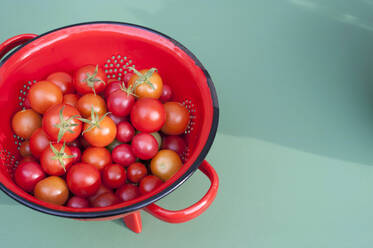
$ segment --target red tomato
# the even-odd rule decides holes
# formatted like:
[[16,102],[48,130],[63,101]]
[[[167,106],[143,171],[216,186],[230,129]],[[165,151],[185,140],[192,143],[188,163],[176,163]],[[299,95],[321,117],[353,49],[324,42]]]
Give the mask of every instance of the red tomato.
[[118,90],[112,93],[111,93],[107,100],[108,110],[115,115],[120,117],[124,117],[130,114],[132,108],[135,102],[135,97],[132,95],[122,90]]
[[138,187],[132,184],[125,184],[117,190],[115,194],[120,201],[123,202],[131,200],[136,198],[140,196],[140,191]]
[[112,81],[114,82],[110,82],[110,83],[106,88],[104,94],[104,96],[107,100],[110,95],[111,94],[117,90],[119,90],[122,84],[120,81]]
[[106,185],[101,184],[97,192],[93,195],[88,198],[88,200],[92,203],[96,198],[102,194],[107,192],[111,192],[112,194],[112,190],[105,186]]
[[70,166],[73,160],[73,156],[69,147],[66,146],[61,144],[50,144],[50,146],[48,147],[43,151],[40,159],[41,165],[43,169],[47,174],[55,176],[59,176],[64,175]]
[[112,164],[105,166],[102,172],[102,180],[105,185],[110,188],[117,188],[121,186],[125,183],[126,179],[126,174],[125,170],[121,165],[117,164]]
[[28,140],[24,141],[23,141],[20,147],[20,153],[22,157],[32,156],[30,155],[32,155],[29,142]]
[[15,171],[14,178],[16,184],[24,190],[28,192],[32,192],[33,191],[36,184],[45,177],[45,174],[41,167],[38,163],[34,162],[21,162],[18,166]]
[[83,138],[85,137],[80,137],[79,140],[79,142],[83,148],[87,148],[91,146],[90,145],[86,139]]
[[53,141],[61,142],[70,142],[76,139],[80,135],[82,127],[82,122],[77,118],[81,117],[77,109],[70,105],[64,104],[59,104],[53,106],[46,111],[43,117],[42,124],[44,130],[49,136]]
[[128,83],[131,78],[134,74],[133,72],[128,72],[125,74],[123,79],[126,84],[127,86],[128,84]]
[[131,149],[131,146],[127,144],[120,144],[113,149],[112,154],[112,158],[113,162],[121,165],[127,167],[136,161],[136,158]]
[[151,192],[157,188],[163,183],[162,180],[157,177],[153,175],[148,175],[142,179],[139,186],[140,192],[143,196],[144,195]]
[[92,206],[96,208],[106,207],[114,205],[118,203],[119,203],[119,199],[111,192],[106,192],[97,197],[93,202],[92,200]]
[[122,121],[124,122],[120,122],[117,126],[117,134],[116,139],[121,142],[125,143],[129,143],[132,139],[135,133],[135,131],[131,124],[127,121]]
[[78,208],[88,208],[90,206],[89,201],[85,198],[80,197],[76,196],[72,196],[68,201],[66,205],[67,207]]
[[38,162],[36,158],[32,156],[26,156],[28,157],[23,157],[19,162],[19,164],[26,162]]
[[153,158],[156,154],[158,150],[158,143],[154,137],[150,134],[146,133],[140,133],[136,135],[135,135],[131,143],[131,148],[135,156],[143,160],[147,160]]
[[160,101],[164,103],[170,100],[172,96],[172,91],[170,86],[165,84],[163,84],[162,94],[159,99]]
[[34,196],[38,199],[46,202],[58,205],[63,205],[68,199],[69,195],[69,191],[67,187],[66,183],[62,178],[55,176],[50,176],[38,182],[35,186],[34,192]]
[[89,120],[92,122],[84,124],[83,132],[83,136],[88,143],[93,146],[98,147],[104,147],[108,145],[113,142],[116,136],[117,131],[115,123],[108,117],[106,116],[100,117],[96,116],[93,121],[90,116]]
[[30,143],[30,149],[32,153],[36,158],[40,158],[41,155],[44,150],[45,149],[49,146],[50,142],[50,140],[48,136],[45,131],[41,128],[39,128],[33,133],[29,141]]
[[106,84],[105,79],[106,81],[106,76],[103,70],[97,65],[87,65],[80,68],[76,71],[74,76],[73,83],[77,92],[81,94],[92,93],[99,93],[105,90]]
[[32,109],[39,113],[43,113],[50,107],[54,105],[62,103],[63,99],[63,95],[61,89],[51,82],[47,81],[40,81],[31,86],[31,87],[28,93],[27,98],[29,99]]
[[107,116],[109,117],[113,120],[116,125],[117,125],[121,122],[123,121],[127,121],[127,117],[120,117],[116,116],[111,113]]
[[25,139],[26,139],[30,138],[34,131],[37,129],[41,127],[41,118],[39,114],[38,114],[34,111],[30,109],[26,109],[28,110],[22,110],[18,112],[13,116],[12,121],[12,128],[16,135],[17,135]]
[[77,103],[79,99],[78,95],[74,94],[65,94],[63,97],[63,104],[68,104],[74,107],[75,108],[77,108]]
[[166,120],[164,124],[161,129],[162,132],[169,135],[176,135],[183,134],[187,128],[189,122],[190,116],[189,112],[184,105],[181,104],[177,102],[168,102],[164,104],[164,108],[166,113]]
[[73,156],[72,160],[73,159],[74,160],[70,163],[73,164],[77,163],[81,161],[81,151],[78,147],[74,146],[71,146],[69,147]]
[[166,117],[165,109],[159,100],[154,99],[150,98],[140,98],[134,105],[131,112],[131,122],[134,127],[138,130],[142,132],[154,132],[160,130],[164,123],[165,123]]
[[90,94],[86,94],[79,98],[77,105],[77,107],[80,113],[85,117],[90,117],[91,115],[92,107],[94,111],[94,112],[98,114],[98,115],[102,115],[106,113],[107,112],[106,107],[105,101],[101,96],[92,94],[93,93],[88,93]]
[[114,141],[107,146],[106,147],[110,152],[117,146],[123,143],[121,142],[119,142],[119,141],[115,139]]
[[82,157],[81,159],[83,163],[87,163],[95,166],[98,170],[102,170],[105,166],[111,163],[111,155],[109,151],[105,148],[101,147],[89,147],[83,152]]
[[[162,93],[163,83],[162,79],[154,67],[150,69],[144,69],[134,73],[134,74],[130,79],[128,83],[128,87],[132,86],[133,87],[135,88],[135,94],[140,98],[153,98],[158,99],[161,95]],[[137,74],[142,74],[142,76],[141,76]],[[136,69],[131,69],[134,70]]]
[[27,109],[31,109],[31,104],[28,97],[26,95],[26,97],[23,104],[25,105],[23,106]]
[[73,141],[66,144],[71,148],[71,147],[75,147],[80,148],[81,146],[80,139],[76,139]]
[[72,82],[72,78],[71,75],[65,72],[56,72],[51,74],[47,77],[47,81],[49,81],[53,83],[57,86],[59,87],[63,94],[75,93],[74,92],[75,90]]
[[130,181],[134,183],[139,183],[143,177],[144,178],[147,174],[147,169],[145,165],[141,163],[137,162],[132,164],[127,168],[127,176]]
[[186,144],[184,140],[181,136],[172,135],[170,136],[165,136],[163,139],[162,145],[162,149],[167,149],[175,151],[180,157],[184,152],[186,147]]
[[85,197],[91,196],[95,194],[98,190],[100,186],[101,182],[100,174],[98,170],[95,166],[88,164],[83,163],[79,163],[72,166],[69,170],[66,178],[67,184],[71,192],[78,196]]

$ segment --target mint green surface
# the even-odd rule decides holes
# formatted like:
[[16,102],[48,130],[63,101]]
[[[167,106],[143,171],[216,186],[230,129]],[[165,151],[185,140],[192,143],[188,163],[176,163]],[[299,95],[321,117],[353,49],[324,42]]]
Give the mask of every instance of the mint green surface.
[[[373,28],[373,0],[343,1],[317,0],[175,1],[170,0],[102,1],[18,1],[2,0],[1,4],[0,27],[0,41],[21,33],[41,33],[66,25],[87,21],[108,20],[135,23],[158,30],[176,39],[194,52],[210,73],[217,88],[221,114],[219,130],[214,145],[207,158],[217,170],[221,180],[220,189],[216,200],[207,212],[191,222],[177,225],[164,223],[143,212],[143,233],[135,234],[126,229],[120,221],[96,222],[83,222],[55,217],[36,212],[18,204],[0,192],[0,247],[182,247],[322,248],[373,247]],[[208,180],[198,171],[179,189],[159,202],[164,207],[179,209],[191,204],[202,196],[209,186]]]

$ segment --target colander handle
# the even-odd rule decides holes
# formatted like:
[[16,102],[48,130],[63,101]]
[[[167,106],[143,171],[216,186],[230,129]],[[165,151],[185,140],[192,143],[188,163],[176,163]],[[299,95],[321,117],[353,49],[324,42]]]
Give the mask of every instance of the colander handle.
[[201,200],[189,207],[182,210],[175,211],[171,210],[167,210],[153,203],[147,206],[144,210],[159,219],[166,222],[173,223],[179,223],[186,222],[193,219],[197,217],[205,211],[211,205],[215,198],[218,190],[219,182],[218,176],[216,172],[210,164],[206,160],[202,162],[199,168],[211,181],[211,185],[208,191]]
[[35,34],[21,34],[16,36],[15,36],[5,41],[1,44],[0,45],[0,61],[4,55],[14,48],[38,36]]

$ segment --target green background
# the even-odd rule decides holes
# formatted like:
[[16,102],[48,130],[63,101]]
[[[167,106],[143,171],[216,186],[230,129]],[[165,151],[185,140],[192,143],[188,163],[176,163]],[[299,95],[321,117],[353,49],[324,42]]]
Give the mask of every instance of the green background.
[[[143,212],[143,233],[135,234],[126,229],[120,221],[96,222],[83,222],[55,217],[39,213],[18,204],[0,192],[0,247],[9,247],[233,247],[295,247],[372,247],[373,243],[373,55],[373,0],[338,1],[312,0],[174,1],[170,0],[100,1],[32,1],[2,0],[1,4],[0,27],[0,41],[21,33],[42,33],[55,28],[80,22],[104,20],[128,22],[146,26],[165,33],[179,41],[195,53],[210,73],[216,86],[219,98],[221,118],[217,137],[207,158],[217,170],[221,181],[218,196],[208,211],[196,219],[184,224],[166,224]],[[208,190],[208,180],[198,171],[179,189],[159,202],[162,206],[179,210],[199,199]]]

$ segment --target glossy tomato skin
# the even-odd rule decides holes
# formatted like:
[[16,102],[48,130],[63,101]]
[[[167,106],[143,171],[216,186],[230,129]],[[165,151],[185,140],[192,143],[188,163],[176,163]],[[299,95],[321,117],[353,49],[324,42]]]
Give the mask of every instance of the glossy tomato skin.
[[131,148],[135,156],[143,160],[147,160],[152,158],[157,154],[158,150],[158,143],[156,139],[150,134],[146,133],[139,133],[133,137],[131,144]]
[[32,109],[28,109],[26,110],[22,110],[18,112],[13,116],[12,121],[12,128],[16,135],[17,135],[25,139],[26,139],[30,138],[34,131],[39,128],[41,127],[41,119],[40,115],[33,110]]
[[160,150],[155,157],[151,160],[150,167],[152,174],[160,178],[161,180],[166,181],[179,171],[178,170],[183,166],[181,165],[183,165],[181,160],[177,153],[171,150]]
[[78,196],[83,197],[88,197],[93,195],[97,192],[99,188],[101,183],[101,179],[100,174],[98,170],[95,166],[89,164],[81,163],[77,163],[71,167],[67,173],[66,179],[68,187],[72,193]]
[[21,162],[18,166],[15,171],[14,178],[16,184],[20,187],[27,192],[31,192],[33,191],[35,186],[40,180],[44,179],[46,175],[39,164],[35,162]]
[[144,164],[137,162],[136,162],[132,164],[127,168],[127,176],[128,180],[134,183],[138,183],[146,176],[148,172],[146,167]]
[[109,151],[106,148],[102,147],[90,147],[85,150],[84,151],[81,159],[83,163],[94,165],[98,170],[102,170],[105,166],[110,164],[111,162],[111,155]]
[[151,192],[157,188],[163,183],[162,180],[157,177],[153,175],[148,175],[142,179],[140,183],[139,188],[141,194],[144,195]]
[[164,124],[166,120],[166,113],[164,108],[160,101],[156,99],[148,98],[142,98],[137,101],[134,105],[132,109],[130,117],[131,117],[131,122],[135,129],[140,131],[149,133],[157,131],[161,129]]
[[[116,136],[117,130],[115,123],[107,116],[106,115],[100,123],[99,122],[99,127],[94,127],[90,130],[84,133],[83,136],[86,141],[92,146],[99,147],[103,147],[107,146],[113,142]],[[84,125],[84,130],[87,130],[90,126],[90,124],[86,123]]]
[[161,129],[161,130],[164,134],[171,135],[179,135],[184,133],[187,128],[190,119],[190,115],[188,110],[187,110],[185,106],[180,103],[176,102],[168,102],[164,104],[164,108],[166,113],[166,120],[164,124]]
[[99,196],[104,193],[110,192],[113,193],[112,190],[107,187],[103,184],[101,184],[97,192],[91,196],[89,197],[88,198],[89,202],[91,203]]
[[[83,95],[84,94],[89,93],[93,93],[93,89],[88,85],[87,80],[88,79],[87,74],[92,75],[94,75],[96,69],[96,65],[87,65],[78,69],[75,73],[73,79],[73,83],[77,92]],[[98,67],[98,69],[97,73],[95,77],[96,81],[93,86],[96,93],[101,93],[99,92],[105,91],[104,90],[106,86],[106,76],[102,68]]]
[[124,122],[120,122],[117,126],[117,134],[116,139],[121,142],[125,143],[129,143],[132,139],[135,133],[135,130],[131,124],[127,121],[122,121]]
[[89,208],[90,206],[89,201],[85,198],[76,196],[72,196],[68,201],[66,205],[67,207],[78,208]]
[[114,205],[118,203],[119,203],[119,199],[111,192],[107,192],[100,195],[94,200],[92,202],[92,206],[96,208],[106,207]]
[[37,199],[50,203],[58,205],[63,205],[68,199],[69,195],[69,191],[67,187],[66,183],[62,178],[55,176],[50,176],[38,182],[35,187],[34,191],[34,195]]
[[118,90],[112,93],[111,93],[107,100],[108,110],[115,115],[120,117],[124,117],[129,115],[133,106],[135,102],[135,97],[122,90]]
[[56,141],[58,140],[58,135],[61,128],[57,127],[61,122],[60,117],[60,113],[63,108],[62,114],[65,121],[66,121],[75,115],[77,117],[72,119],[68,123],[73,125],[68,129],[72,132],[66,130],[61,139],[60,142],[70,142],[76,139],[80,135],[82,128],[82,122],[76,118],[81,118],[79,111],[75,108],[70,105],[66,104],[59,104],[51,107],[46,111],[43,117],[42,122],[42,126],[45,132],[47,133],[51,140]]
[[120,90],[121,86],[122,83],[119,81],[112,81],[114,82],[110,82],[108,86],[106,88],[104,94],[104,96],[107,100],[108,98],[111,94],[117,90]]
[[40,81],[31,86],[31,87],[27,95],[27,97],[30,102],[32,109],[39,113],[43,114],[50,107],[54,105],[62,103],[63,99],[63,95],[62,92],[59,87],[52,83],[53,82],[45,81]]
[[112,188],[118,188],[124,184],[126,180],[126,172],[124,168],[121,165],[117,164],[110,164],[106,166],[105,166],[102,172],[102,181],[107,187]]
[[120,117],[116,116],[111,113],[107,115],[109,116],[107,117],[109,117],[113,120],[116,125],[117,125],[121,122],[123,121],[127,121],[127,117]]
[[74,92],[75,90],[72,82],[72,78],[71,75],[65,72],[56,72],[51,74],[47,77],[47,81],[49,81],[53,83],[57,86],[59,87],[63,94],[75,93]]
[[85,117],[90,117],[91,115],[91,108],[92,110],[92,107],[96,114],[102,115],[106,113],[107,111],[105,101],[101,96],[93,94],[94,93],[88,93],[80,97],[77,103],[77,107],[80,113]]
[[123,80],[126,84],[127,86],[128,84],[128,83],[134,74],[133,72],[127,72],[124,76]]
[[167,149],[175,151],[180,157],[184,152],[186,147],[186,143],[184,139],[180,136],[176,135],[169,135],[171,136],[166,136],[163,138],[162,145],[162,149]]
[[159,99],[162,103],[164,103],[170,100],[171,100],[172,96],[172,91],[170,86],[166,84],[163,84],[162,94],[161,95]]
[[123,202],[127,201],[132,200],[141,196],[140,192],[139,187],[136,186],[132,184],[126,184],[124,185],[118,189],[117,190],[115,194],[120,201]]
[[32,155],[29,142],[30,141],[26,140],[24,141],[23,141],[20,147],[20,153],[22,157],[32,156]]
[[[57,159],[53,159],[53,157],[57,154],[54,154],[52,149],[49,145],[42,153],[41,155],[40,162],[43,169],[48,175],[59,176],[60,176],[64,175],[71,165],[73,158],[64,158],[63,161],[64,165],[61,164]],[[65,146],[64,151],[66,155],[70,156],[73,154],[72,153],[69,147]],[[52,144],[54,148],[58,151],[60,151],[63,145],[59,143],[60,144]]]
[[121,144],[119,145],[113,149],[112,154],[112,158],[113,162],[121,165],[125,167],[129,167],[128,166],[136,161],[136,158],[132,151],[131,146],[127,144]]
[[74,94],[65,94],[63,97],[63,104],[68,104],[75,108],[77,108],[77,103],[79,99],[78,95]]
[[29,141],[30,143],[30,149],[32,153],[36,158],[40,158],[41,155],[44,150],[45,149],[49,146],[50,140],[49,136],[46,133],[42,128],[36,129]]
[[73,156],[71,164],[73,164],[77,163],[81,161],[81,151],[78,147],[74,146],[70,146],[72,147],[69,147]]
[[[158,72],[154,71],[152,75],[148,80],[153,86],[152,88],[148,83],[143,83],[137,86],[135,90],[135,94],[140,98],[153,98],[158,99],[161,95],[162,94],[163,82],[161,77]],[[128,83],[128,87],[132,86],[134,87],[135,86],[135,82],[139,79],[138,75],[134,74],[130,79]],[[144,69],[139,71],[141,74],[145,74],[149,69]]]

